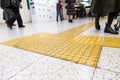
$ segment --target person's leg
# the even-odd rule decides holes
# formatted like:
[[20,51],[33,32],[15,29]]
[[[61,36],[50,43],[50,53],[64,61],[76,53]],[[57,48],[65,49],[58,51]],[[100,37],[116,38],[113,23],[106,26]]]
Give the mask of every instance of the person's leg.
[[58,20],[59,12],[57,11],[56,21],[58,22]]
[[72,19],[73,15],[68,15],[68,19],[69,18],[68,22],[72,23],[73,22]]
[[70,18],[70,22],[73,23],[73,16],[75,15],[71,15]]
[[111,12],[113,13],[109,13],[108,18],[105,29],[104,28],[104,32],[114,34],[118,34],[118,32],[113,30],[111,27],[111,25],[113,21],[113,20],[117,14],[116,12]]
[[23,24],[23,23],[20,13],[19,8],[12,8],[13,11],[16,16],[15,18],[16,18],[18,25],[19,29],[21,27],[25,27]]
[[18,14],[17,23],[18,21],[18,27],[25,27],[23,24],[23,22],[20,14]]
[[100,14],[96,14],[95,23],[95,28],[98,30],[100,30],[99,20],[101,15]]
[[68,15],[68,22],[70,22],[70,15]]
[[63,21],[64,19],[63,12],[61,10],[61,17]]
[[20,14],[19,8],[16,8],[15,15],[16,13],[18,17],[17,18],[18,27],[26,27],[23,25],[23,21]]
[[63,19],[61,11],[60,12],[60,19],[62,22]]

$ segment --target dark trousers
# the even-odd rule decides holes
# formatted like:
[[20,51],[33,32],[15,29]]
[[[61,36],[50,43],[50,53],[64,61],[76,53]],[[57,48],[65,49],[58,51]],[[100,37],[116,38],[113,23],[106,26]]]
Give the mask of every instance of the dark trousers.
[[4,10],[4,13],[8,14],[4,16],[6,17],[6,23],[10,25],[11,26],[13,26],[14,23],[17,19],[18,26],[21,27],[23,26],[23,22],[20,14],[19,8],[13,7],[8,7],[10,8],[6,8],[2,9]]
[[16,19],[19,27],[23,26],[23,22],[21,17],[19,8],[14,8],[12,9],[15,15],[13,18],[14,21]]
[[62,15],[61,11],[57,11],[56,21],[58,21],[58,16],[60,16],[60,20],[62,20]]

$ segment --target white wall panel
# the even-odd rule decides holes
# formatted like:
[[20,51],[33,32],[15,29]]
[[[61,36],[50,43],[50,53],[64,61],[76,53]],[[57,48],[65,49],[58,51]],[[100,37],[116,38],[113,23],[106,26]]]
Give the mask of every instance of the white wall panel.
[[41,22],[52,21],[56,20],[56,6],[57,0],[30,0],[30,7],[32,19],[32,22]]

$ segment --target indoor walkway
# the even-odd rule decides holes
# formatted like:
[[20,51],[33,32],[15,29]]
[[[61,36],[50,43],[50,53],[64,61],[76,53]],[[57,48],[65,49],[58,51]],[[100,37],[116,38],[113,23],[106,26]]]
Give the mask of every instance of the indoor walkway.
[[92,19],[86,18],[82,19],[74,20],[74,23],[68,23],[67,21],[59,22],[36,23],[32,23],[26,24],[26,26],[27,27],[19,29],[16,25],[13,30],[9,30],[6,26],[5,24],[0,24],[0,31],[1,33],[0,38],[0,80],[120,80],[120,33],[119,35],[115,35],[106,33],[104,33],[104,28],[106,20],[102,20],[100,24],[101,24],[101,29],[102,30],[98,31],[94,28],[94,22],[90,20]]

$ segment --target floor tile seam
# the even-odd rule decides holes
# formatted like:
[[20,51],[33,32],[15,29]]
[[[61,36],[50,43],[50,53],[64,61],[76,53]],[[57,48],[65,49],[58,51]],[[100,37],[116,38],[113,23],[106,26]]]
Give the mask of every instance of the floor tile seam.
[[[73,63],[84,65],[90,67],[95,68],[97,67],[89,64],[86,64],[82,62],[75,62]],[[71,62],[73,62],[72,60]]]
[[95,68],[93,72],[92,79],[93,80],[94,80],[94,78],[95,72],[97,68]]
[[39,61],[40,57],[39,58],[35,60],[25,67],[21,69],[21,70],[10,77],[7,79],[9,80],[18,75],[20,75],[18,74],[30,67],[35,63],[38,61]]
[[106,44],[108,45],[104,45],[101,47],[108,47],[115,48],[119,48],[120,50],[120,45],[118,46],[114,45],[110,45]]
[[92,78],[92,80],[94,80],[95,75],[97,70],[99,69],[100,70],[108,71],[113,73],[120,74],[120,72],[112,71],[107,69],[99,68],[101,67],[96,67],[94,70]]
[[101,45],[99,52],[100,50],[96,63],[96,67],[95,65],[96,69],[99,62],[101,53],[103,47]]
[[96,69],[104,70],[107,71],[115,73],[120,74],[120,72],[115,71],[107,69],[100,67],[96,67]]

